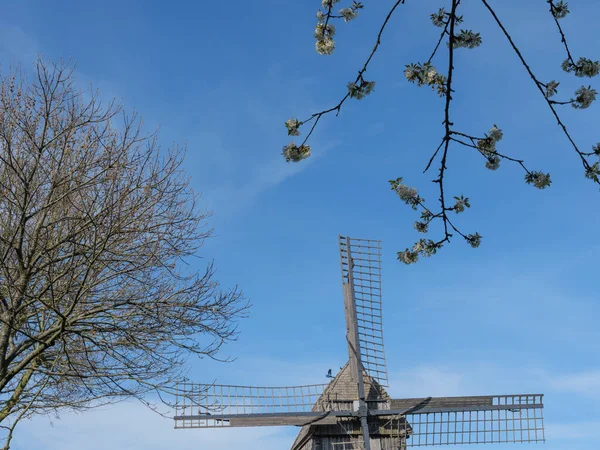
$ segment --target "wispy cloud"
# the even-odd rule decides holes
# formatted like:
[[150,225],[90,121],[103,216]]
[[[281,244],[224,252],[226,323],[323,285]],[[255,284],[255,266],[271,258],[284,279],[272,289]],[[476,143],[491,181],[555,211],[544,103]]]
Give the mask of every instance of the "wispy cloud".
[[307,169],[339,144],[338,140],[318,145],[319,151],[307,159],[298,163],[286,163],[282,156],[273,147],[273,156],[259,162],[249,163],[247,170],[247,175],[242,182],[234,182],[230,184],[220,184],[211,189],[205,190],[205,195],[211,209],[216,209],[219,217],[227,217],[245,211],[261,193],[274,188],[294,176]]
[[566,374],[562,375],[542,374],[542,379],[549,388],[558,392],[573,393],[600,398],[600,370],[590,370],[577,373]]
[[548,441],[558,440],[585,439],[590,439],[594,438],[597,439],[598,431],[600,428],[600,420],[594,420],[592,421],[586,421],[567,423],[547,423],[545,426],[545,436]]
[[287,448],[293,440],[284,433],[282,429],[269,427],[225,429],[196,429],[174,430],[172,422],[154,413],[139,403],[128,402],[101,408],[81,414],[71,413],[62,415],[61,419],[51,422],[45,417],[38,417],[21,425],[20,432],[15,435],[14,450],[24,450],[34,448],[38,450],[105,450],[105,448],[159,450],[174,448],[181,450],[195,450],[199,448],[208,448],[212,450],[232,450],[247,446],[249,442],[260,442],[261,449],[270,450]]
[[36,39],[29,35],[20,27],[13,25],[3,25],[0,28],[0,55],[3,64],[12,63],[30,64],[35,62],[40,50],[39,45]]
[[[342,142],[336,138],[332,139],[323,134],[327,127],[323,122],[308,143],[313,147],[312,156],[299,163],[286,163],[281,153],[283,146],[292,141],[301,142],[308,131],[310,124],[301,129],[303,134],[298,138],[287,136],[284,123],[291,115],[305,111],[319,111],[317,99],[311,92],[309,80],[299,79],[297,84],[282,77],[278,63],[273,63],[255,87],[264,91],[261,95],[248,91],[247,82],[225,79],[217,86],[198,97],[193,105],[184,105],[184,110],[198,107],[205,118],[198,123],[189,123],[185,117],[178,123],[172,123],[169,128],[173,137],[180,136],[187,138],[187,165],[192,171],[192,181],[197,189],[202,191],[209,208],[215,210],[219,218],[237,215],[246,210],[264,192],[273,189],[312,166],[318,160],[326,156]],[[289,92],[290,83],[296,84],[296,90]]]
[[422,366],[411,370],[393,374],[390,378],[390,387],[389,392],[393,397],[400,398],[405,398],[435,396],[452,396],[461,394],[464,377],[463,373],[457,371],[449,368],[442,368],[427,366]]
[[229,364],[203,362],[189,372],[188,376],[192,381],[202,383],[210,383],[216,380],[217,384],[251,385],[266,386],[293,386],[313,384],[324,384],[330,382],[325,376],[330,367],[335,374],[338,368],[347,362],[345,358],[314,355],[309,359],[300,356],[287,359],[257,355],[257,354],[243,356]]
[[394,371],[390,372],[390,387],[388,391],[392,396],[408,398],[412,397],[480,395],[500,395],[525,393],[539,393],[548,387],[548,382],[542,379],[541,372],[538,368],[526,367],[514,367],[484,362],[458,361],[454,364],[438,365],[431,365],[423,364],[412,369],[398,372]]

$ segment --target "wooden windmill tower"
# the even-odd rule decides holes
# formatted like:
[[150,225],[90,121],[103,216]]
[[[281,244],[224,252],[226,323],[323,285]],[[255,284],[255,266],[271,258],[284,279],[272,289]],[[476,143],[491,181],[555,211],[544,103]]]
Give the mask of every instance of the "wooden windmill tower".
[[544,442],[542,394],[521,394],[515,395],[393,399],[387,393],[388,379],[383,342],[381,289],[381,249],[379,241],[339,237],[349,361],[328,384],[274,387],[214,385],[183,383],[179,386],[176,405],[175,428],[209,428],[293,425],[302,427],[291,450],[402,450],[408,447],[454,444],[515,442]]

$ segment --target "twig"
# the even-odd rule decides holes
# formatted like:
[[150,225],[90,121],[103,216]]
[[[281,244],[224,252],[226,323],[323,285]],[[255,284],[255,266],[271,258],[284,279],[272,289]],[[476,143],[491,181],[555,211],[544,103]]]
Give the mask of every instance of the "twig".
[[546,101],[563,132],[579,156],[586,171],[590,170],[590,166],[588,162],[585,158],[584,153],[580,151],[558,114],[551,101],[547,97],[541,87],[541,83],[537,79],[514,42],[504,26],[494,11],[486,0],[481,0],[492,16],[502,31],[525,68],[538,89]]
[[[401,4],[404,4],[405,0],[397,0],[388,13],[378,33],[376,42],[369,56],[355,79],[355,83],[357,83],[361,80],[363,75],[366,71],[369,64],[381,43],[381,38],[384,30],[397,7]],[[301,145],[305,145],[312,134],[318,122],[322,116],[331,112],[337,111],[336,116],[338,115],[342,106],[351,93],[347,93],[336,106],[320,112],[312,114],[309,118],[301,122],[303,124],[307,123],[315,119],[315,121],[310,130],[303,141]]]

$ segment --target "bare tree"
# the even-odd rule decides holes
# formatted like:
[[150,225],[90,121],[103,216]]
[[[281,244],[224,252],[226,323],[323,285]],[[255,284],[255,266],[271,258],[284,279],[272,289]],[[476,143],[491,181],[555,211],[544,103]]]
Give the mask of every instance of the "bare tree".
[[[410,248],[398,252],[398,259],[407,264],[415,263],[420,256],[431,256],[456,234],[474,248],[479,246],[482,237],[479,233],[465,234],[458,228],[450,214],[463,212],[471,206],[468,198],[462,195],[450,196],[443,188],[451,146],[464,146],[481,157],[487,169],[496,171],[503,160],[518,165],[524,172],[525,182],[539,189],[545,189],[551,185],[551,174],[529,168],[523,159],[497,150],[497,143],[503,136],[503,131],[494,124],[487,133],[462,132],[453,123],[451,106],[454,92],[453,83],[455,52],[463,48],[472,49],[483,44],[480,32],[458,28],[463,21],[461,0],[445,0],[438,3],[447,5],[430,14],[432,24],[440,29],[439,39],[432,43],[433,50],[425,61],[406,65],[404,74],[407,80],[419,86],[429,86],[443,99],[443,132],[439,144],[425,161],[424,173],[437,163],[437,174],[432,182],[437,185],[439,192],[437,208],[427,205],[416,189],[405,185],[402,177],[389,181],[391,188],[404,203],[420,213],[420,219],[413,224],[417,232],[426,234],[434,221],[440,222],[441,236],[436,239],[421,239]],[[559,114],[558,109],[566,104],[578,109],[588,108],[595,99],[597,91],[590,86],[582,85],[570,99],[554,100],[560,83],[555,80],[544,82],[534,73],[489,0],[480,0],[523,67],[564,134],[577,159],[581,162],[584,176],[600,185],[600,141],[586,152],[576,143]],[[348,83],[346,93],[334,106],[314,113],[304,120],[292,118],[284,123],[290,136],[300,136],[300,126],[309,125],[307,134],[300,144],[292,142],[282,148],[286,161],[298,162],[310,156],[311,148],[307,143],[322,117],[331,113],[339,114],[347,99],[363,99],[373,91],[376,82],[366,80],[364,76],[382,41],[383,33],[406,0],[394,0],[383,19],[371,51],[354,80]],[[357,17],[363,8],[362,2],[354,0],[347,6],[335,11],[340,0],[320,0],[321,5],[317,12],[317,25],[314,33],[317,53],[330,56],[334,50],[336,29],[332,22],[340,19],[349,22]],[[574,58],[560,23],[570,13],[568,4],[562,0],[546,0],[548,19],[556,25],[558,39],[564,51],[565,59],[561,66],[563,71],[579,77],[594,77],[600,73],[600,62],[584,57]],[[433,62],[441,53],[443,58],[439,65],[445,69],[439,71]],[[447,51],[445,55],[439,50],[445,47]]]
[[[150,391],[166,391],[183,377],[187,358],[195,355],[216,358],[221,344],[236,337],[235,319],[243,316],[248,305],[237,288],[221,291],[213,276],[212,264],[199,273],[186,262],[212,233],[206,226],[207,213],[199,212],[196,196],[181,168],[183,150],[176,148],[161,152],[154,136],[142,136],[141,121],[134,116],[128,119],[114,103],[103,108],[93,91],[88,98],[74,87],[71,65],[50,65],[39,60],[34,81],[30,85],[18,70],[0,79],[0,425],[7,430],[6,449],[17,421],[32,414],[52,412],[62,408],[87,408],[133,396],[139,398]],[[116,119],[123,117],[123,122],[117,126]]]

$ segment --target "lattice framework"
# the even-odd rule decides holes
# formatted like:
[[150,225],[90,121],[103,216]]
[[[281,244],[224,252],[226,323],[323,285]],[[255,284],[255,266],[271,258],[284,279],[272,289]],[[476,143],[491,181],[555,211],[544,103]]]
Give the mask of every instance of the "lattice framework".
[[472,402],[466,398],[462,407],[457,400],[453,406],[431,406],[426,413],[405,414],[406,422],[394,421],[392,417],[388,423],[392,435],[401,436],[408,434],[407,447],[413,447],[458,444],[544,442],[543,410],[542,395],[534,394],[530,395],[515,395],[480,397],[474,397],[474,399],[488,399],[488,404]]
[[[381,242],[376,240],[358,239],[339,236],[339,242],[343,283],[347,284],[349,280],[349,271],[352,271],[360,347],[360,354],[363,367],[371,377],[384,387],[389,386],[383,340],[381,270]],[[352,266],[348,259],[352,259]]]
[[203,384],[183,382],[178,385],[177,390],[175,416],[183,418],[176,421],[176,428],[204,428],[230,426],[229,422],[222,417],[260,414],[297,413],[310,412],[326,388],[328,384],[319,384],[299,386],[270,387]]

